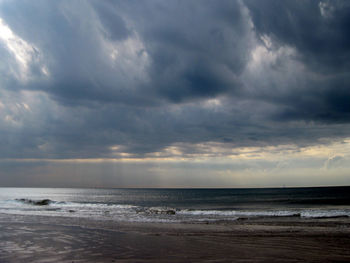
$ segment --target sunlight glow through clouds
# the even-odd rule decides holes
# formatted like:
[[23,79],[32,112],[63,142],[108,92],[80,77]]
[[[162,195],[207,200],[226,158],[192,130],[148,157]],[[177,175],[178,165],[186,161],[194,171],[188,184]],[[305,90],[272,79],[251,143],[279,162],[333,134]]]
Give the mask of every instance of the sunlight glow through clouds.
[[[350,167],[350,139],[324,145],[318,145],[301,148],[292,145],[261,147],[244,147],[231,150],[227,145],[215,143],[207,143],[192,145],[183,145],[171,146],[161,151],[142,157],[138,157],[131,154],[122,152],[123,147],[115,146],[110,149],[116,151],[116,158],[61,159],[2,159],[1,162],[6,162],[31,165],[47,163],[48,166],[54,167],[52,174],[68,174],[75,171],[76,167],[94,167],[103,170],[112,165],[118,167],[127,167],[126,170],[135,169],[129,179],[142,177],[146,175],[155,176],[166,186],[170,185],[180,187],[189,186],[207,186],[207,179],[212,186],[222,187],[232,184],[238,187],[280,186],[282,184],[289,186],[322,185],[332,185],[336,179],[337,184],[349,184],[348,171]],[[202,153],[193,154],[185,153],[189,149],[200,149]],[[86,173],[91,172],[86,169]],[[309,175],[305,179],[305,174]]]
[[[25,82],[30,78],[30,70],[29,68],[31,63],[36,60],[40,59],[40,54],[39,49],[32,45],[31,45],[21,38],[15,34],[13,32],[8,25],[7,26],[0,17],[0,41],[2,41],[13,56],[14,56],[19,67],[19,72],[13,72],[13,74],[17,76],[18,79]],[[49,76],[49,72],[47,67],[45,65],[41,65],[41,71],[45,76]]]
[[265,35],[261,37],[263,44],[258,45],[252,50],[251,55],[251,59],[248,65],[248,69],[253,71],[256,70],[265,65],[268,65],[275,64],[280,57],[290,57],[294,55],[295,55],[295,51],[292,47],[286,46],[282,46],[276,49],[273,49],[273,43],[271,39],[267,36]]
[[37,169],[43,169],[43,174],[60,175],[52,180],[52,185],[59,181],[65,186],[72,180],[71,172],[85,177],[91,186],[96,178],[116,181],[130,175],[133,179],[123,185],[141,185],[150,178],[168,179],[176,185],[211,186],[235,186],[237,182],[256,184],[255,179],[268,186],[271,182],[302,185],[304,176],[306,185],[319,185],[317,174],[329,184],[349,184],[350,158],[350,92],[350,55],[348,27],[350,19],[350,1],[321,0],[304,3],[297,1],[217,1],[172,1],[165,3],[161,1],[0,1],[0,184],[16,185],[29,174],[34,175],[27,185],[40,185],[40,179],[36,179]]
[[[93,160],[102,161],[114,161],[146,162],[153,161],[161,162],[196,161],[219,161],[229,162],[233,160],[249,161],[250,160],[280,161],[292,159],[303,158],[325,159],[326,160],[335,156],[350,157],[350,139],[347,139],[327,144],[309,146],[307,147],[300,147],[296,145],[286,145],[259,147],[242,147],[236,148],[232,146],[231,147],[224,143],[215,143],[217,142],[192,144],[190,145],[182,143],[175,144],[165,148],[162,151],[146,154],[144,158],[139,157],[123,151],[123,147],[118,146],[114,146],[110,148],[114,153],[115,159],[111,158],[101,159],[87,159],[88,162],[93,162]],[[79,159],[79,161],[84,162],[84,159]]]
[[144,45],[136,33],[133,34],[133,35],[124,40],[120,41],[112,41],[105,39],[104,42],[105,48],[113,65],[113,68],[121,72],[125,75],[130,75],[131,79],[141,80],[142,81],[147,79],[146,68],[149,64],[149,59],[148,54],[145,49]]

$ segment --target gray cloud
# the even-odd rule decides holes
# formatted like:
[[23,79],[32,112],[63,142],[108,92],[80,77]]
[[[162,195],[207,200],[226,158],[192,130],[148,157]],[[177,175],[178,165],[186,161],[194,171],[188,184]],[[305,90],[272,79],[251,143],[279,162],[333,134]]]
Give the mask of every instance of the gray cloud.
[[349,15],[350,7],[350,3],[346,1],[310,0],[301,2],[289,1],[290,0],[281,2],[272,0],[262,1],[251,1],[249,0],[245,2],[249,8],[251,16],[253,20],[255,28],[259,36],[266,34],[273,38],[279,45],[288,45],[296,48],[300,57],[304,62],[309,64],[314,70],[318,70],[325,74],[343,71],[348,72],[349,64],[350,47],[349,27],[350,19]]
[[327,169],[333,169],[337,168],[342,167],[348,163],[348,161],[344,157],[335,155],[337,156],[334,156],[330,157],[325,161],[324,166]]
[[[181,144],[184,154],[200,152],[193,144],[212,142],[224,143],[228,148],[290,144],[303,146],[347,137],[350,117],[349,68],[349,4],[345,1],[223,1],[219,3],[210,1],[146,1],[109,2],[91,1],[84,2],[2,1],[0,5],[0,16],[4,24],[29,46],[18,44],[26,62],[25,66],[8,47],[5,40],[0,40],[0,85],[1,102],[0,124],[1,158],[74,158],[119,157],[118,153],[125,152],[137,157],[160,151],[173,144]],[[114,145],[119,147],[117,151],[113,150]]]
[[350,122],[350,110],[348,101],[350,100],[349,85],[349,71],[350,41],[349,32],[350,18],[349,14],[350,6],[349,2],[343,1],[316,1],[312,0],[300,2],[290,1],[251,1],[246,2],[250,12],[258,38],[270,37],[274,44],[270,49],[278,49],[282,47],[289,47],[296,50],[293,59],[299,61],[302,72],[293,72],[295,80],[287,83],[287,91],[282,94],[275,94],[268,96],[269,100],[283,102],[279,116],[280,120],[295,120],[302,119],[310,121],[331,122]]

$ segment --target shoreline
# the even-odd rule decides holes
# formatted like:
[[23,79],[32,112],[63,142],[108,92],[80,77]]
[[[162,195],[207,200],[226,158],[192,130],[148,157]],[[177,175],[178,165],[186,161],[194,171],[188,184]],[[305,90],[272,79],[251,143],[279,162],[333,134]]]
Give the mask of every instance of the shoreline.
[[0,262],[151,262],[288,262],[325,262],[334,261],[343,262],[350,261],[350,218],[319,219],[281,218],[261,218],[255,219],[191,224],[187,223],[134,223],[97,220],[82,218],[64,218],[41,216],[25,216],[0,214],[0,239],[2,243],[0,250]]

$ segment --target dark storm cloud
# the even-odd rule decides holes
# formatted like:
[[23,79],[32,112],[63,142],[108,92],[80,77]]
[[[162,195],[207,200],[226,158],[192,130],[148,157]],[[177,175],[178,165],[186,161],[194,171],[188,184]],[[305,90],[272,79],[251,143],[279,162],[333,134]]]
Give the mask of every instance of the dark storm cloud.
[[202,150],[190,145],[211,142],[220,142],[231,148],[243,146],[262,146],[286,144],[307,145],[316,143],[321,139],[328,141],[346,137],[350,118],[349,67],[349,4],[345,1],[146,1],[90,1],[78,2],[24,1],[20,2],[2,1],[0,5],[0,18],[13,32],[30,46],[27,67],[23,66],[0,38],[0,85],[0,120],[1,144],[0,157],[5,158],[68,158],[119,157],[121,152],[131,153],[133,157],[143,157],[177,143],[185,154],[193,154]]
[[298,120],[302,119],[309,121],[314,121],[328,123],[348,123],[350,120],[350,103],[349,105],[350,97],[350,80],[348,74],[338,74],[334,77],[330,77],[323,80],[316,81],[310,81],[305,89],[302,93],[297,92],[293,93],[293,92],[283,99],[283,104],[279,113],[276,113],[277,120],[281,121]]
[[155,1],[151,3],[133,2],[125,8],[132,18],[137,31],[142,36],[152,61],[149,70],[151,81],[150,85],[154,87],[157,93],[173,102],[180,102],[200,98],[213,97],[239,88],[238,76],[243,69],[249,57],[250,44],[248,18],[242,12],[242,6],[236,1],[216,3],[209,1],[204,1],[200,3],[180,1],[165,2],[161,1]]
[[295,86],[291,83],[288,89],[289,93],[279,96],[274,94],[276,101],[282,101],[280,120],[300,119],[330,122],[350,122],[350,94],[349,90],[350,50],[350,3],[346,1],[249,1],[245,2],[249,9],[258,37],[268,36],[274,41],[276,46],[271,48],[278,48],[282,46],[288,46],[296,49],[297,53],[295,59],[300,60],[310,75],[301,73],[302,81],[301,86]]
[[[27,2],[16,4],[9,2],[2,3],[0,15],[19,36],[38,47],[47,61],[52,78],[49,83],[28,85],[33,89],[42,89],[64,101],[74,103],[78,100],[92,100],[112,102],[131,103],[156,102],[163,97],[175,102],[204,97],[210,97],[238,87],[237,78],[249,57],[249,46],[247,18],[242,14],[240,5],[236,2],[228,4],[215,5],[209,2],[198,5],[194,3],[179,2],[167,3],[154,1],[149,3],[132,2],[111,4],[94,1],[92,5],[82,2],[73,4],[68,2],[50,3],[40,1],[35,3]],[[146,47],[139,49],[137,56],[141,56],[146,52],[149,59],[145,72],[148,76],[148,80],[134,81],[140,76],[133,76],[132,68],[127,68],[122,64],[117,66],[109,57],[111,51],[106,50],[106,45],[117,46],[133,33],[137,34]],[[147,98],[148,93],[152,94],[153,98]],[[126,21],[130,21],[128,27]]]
[[[129,32],[121,18],[104,4],[100,4],[95,11],[94,6],[83,2],[72,4],[68,2],[52,3],[41,1],[34,3],[27,1],[20,4],[16,4],[9,2],[3,2],[0,15],[16,34],[38,48],[50,73],[50,79],[44,82],[35,82],[27,83],[23,88],[23,83],[16,83],[20,88],[42,90],[64,103],[76,104],[80,101],[129,101],[128,97],[133,96],[131,89],[126,95],[122,90],[130,86],[135,86],[134,82],[128,80],[128,73],[115,66],[109,57],[109,52],[106,48],[106,41],[121,41],[127,37]],[[115,23],[115,28],[111,26]]]
[[94,6],[99,19],[101,22],[103,26],[104,32],[106,36],[107,37],[114,41],[122,40],[126,38],[130,33],[130,31],[128,30],[124,21],[119,15],[115,9],[116,8],[111,8],[111,4],[110,6],[107,2],[98,3],[98,1]]
[[290,0],[284,1],[269,0],[265,1],[251,1],[249,0],[245,2],[248,7],[257,32],[260,36],[265,34],[270,36],[281,45],[288,45],[294,47],[298,50],[298,54],[304,62],[308,63],[314,70],[318,70],[325,74],[330,74],[336,72],[343,71],[348,72],[349,67],[350,49],[350,3],[347,1],[318,1],[314,0],[300,1],[294,1]]

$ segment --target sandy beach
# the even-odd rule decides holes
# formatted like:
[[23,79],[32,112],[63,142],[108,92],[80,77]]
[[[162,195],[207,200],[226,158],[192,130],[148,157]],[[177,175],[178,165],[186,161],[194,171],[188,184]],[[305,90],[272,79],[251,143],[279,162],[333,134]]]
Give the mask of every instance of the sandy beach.
[[196,224],[142,223],[124,223],[100,220],[95,220],[76,218],[12,215],[0,214],[0,262],[350,262],[350,220],[346,218],[319,219],[281,218],[261,218],[228,222],[221,222]]

